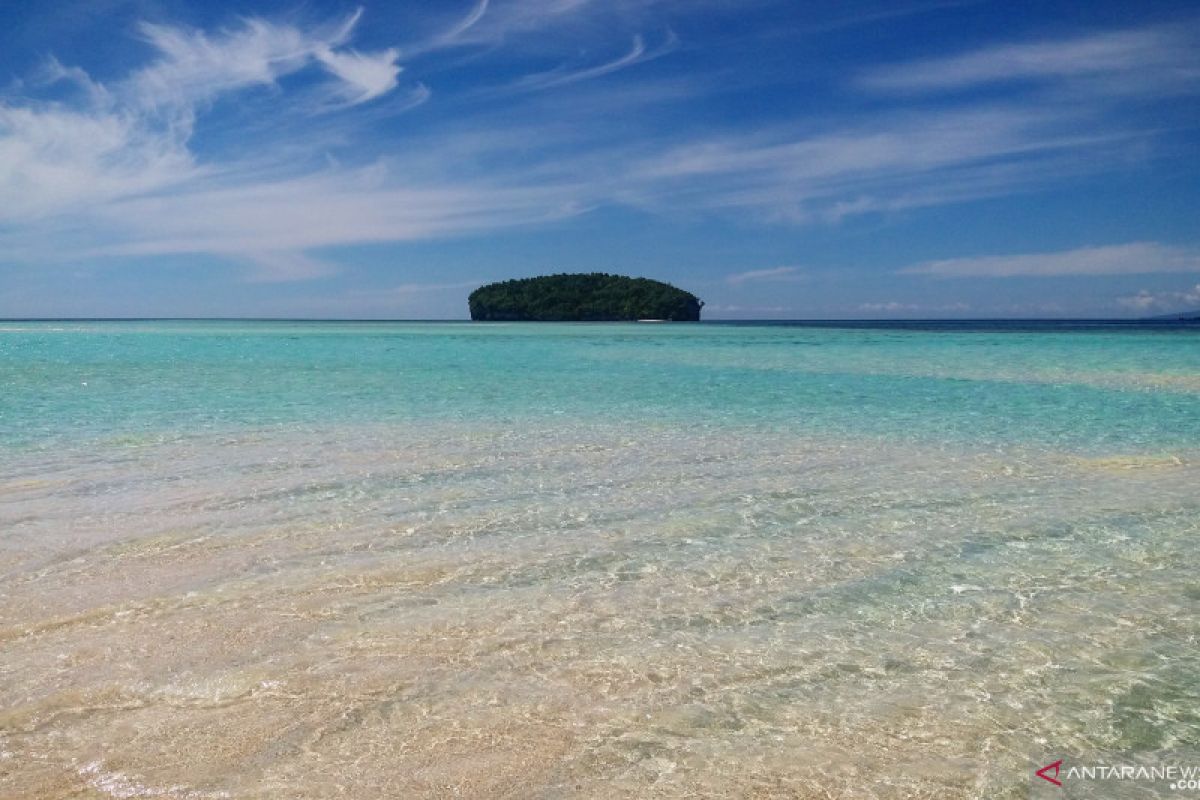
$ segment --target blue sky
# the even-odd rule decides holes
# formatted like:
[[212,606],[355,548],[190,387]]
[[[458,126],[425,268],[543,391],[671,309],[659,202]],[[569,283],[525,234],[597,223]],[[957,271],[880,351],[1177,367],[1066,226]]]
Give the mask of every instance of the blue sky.
[[1200,307],[1200,16],[1193,3],[719,0],[475,0],[435,2],[179,2],[175,0],[9,0],[0,7],[0,316],[203,316],[463,318],[470,289],[490,280],[563,271],[605,271],[661,278],[693,291],[707,302],[705,318],[1138,316]]

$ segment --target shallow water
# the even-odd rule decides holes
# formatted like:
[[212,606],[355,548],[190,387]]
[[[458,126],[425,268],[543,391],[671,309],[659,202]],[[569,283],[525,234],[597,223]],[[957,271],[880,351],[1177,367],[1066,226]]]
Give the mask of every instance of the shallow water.
[[1200,569],[1200,334],[1183,329],[926,330],[724,326],[204,323],[0,323],[0,797],[1025,797],[1033,770],[1056,758],[1105,753],[1148,761],[1200,748]]

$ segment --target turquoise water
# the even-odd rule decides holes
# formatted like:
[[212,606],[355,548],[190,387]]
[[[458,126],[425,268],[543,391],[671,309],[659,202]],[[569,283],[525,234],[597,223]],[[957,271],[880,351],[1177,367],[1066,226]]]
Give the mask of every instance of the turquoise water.
[[[1035,324],[879,326],[205,322],[0,322],[0,797],[359,798],[424,797],[765,797],[994,798],[1038,796],[1033,771],[1047,763],[1195,763],[1200,737],[1200,330],[1189,327]],[[1174,797],[1165,784],[1066,785],[1059,796]]]
[[34,446],[121,435],[173,436],[227,428],[327,424],[333,417],[344,422],[489,421],[499,424],[532,424],[550,414],[604,422],[624,418],[684,425],[757,427],[820,433],[901,437],[984,446],[1023,444],[1093,451],[1192,446],[1200,439],[1200,329],[1127,329],[1075,332],[941,331],[732,326],[192,322],[0,323],[0,419],[5,443]]

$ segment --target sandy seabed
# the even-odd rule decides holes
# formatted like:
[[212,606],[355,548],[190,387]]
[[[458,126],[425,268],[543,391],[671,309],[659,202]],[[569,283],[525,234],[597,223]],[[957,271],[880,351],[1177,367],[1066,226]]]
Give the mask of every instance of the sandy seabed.
[[451,425],[351,427],[93,443],[72,452],[11,454],[0,461],[0,792],[4,798],[618,798],[997,798],[1026,796],[1041,758],[1065,752],[1160,752],[1198,744],[1200,469],[1192,452],[1084,459],[1033,450],[986,451],[728,430],[566,423],[536,431]]

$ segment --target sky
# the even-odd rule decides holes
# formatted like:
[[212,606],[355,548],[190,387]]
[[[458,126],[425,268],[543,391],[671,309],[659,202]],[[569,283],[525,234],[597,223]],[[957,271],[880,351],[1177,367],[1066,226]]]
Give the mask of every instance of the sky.
[[6,0],[0,7],[0,317],[230,317],[465,319],[469,291],[489,281],[551,273],[601,271],[663,279],[703,298],[705,319],[1059,317],[1140,317],[1200,307],[1200,9],[1193,2],[904,0],[505,0],[238,2],[220,0]]

